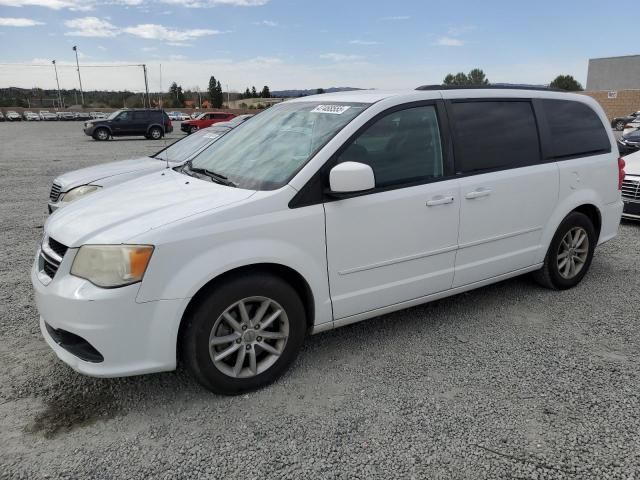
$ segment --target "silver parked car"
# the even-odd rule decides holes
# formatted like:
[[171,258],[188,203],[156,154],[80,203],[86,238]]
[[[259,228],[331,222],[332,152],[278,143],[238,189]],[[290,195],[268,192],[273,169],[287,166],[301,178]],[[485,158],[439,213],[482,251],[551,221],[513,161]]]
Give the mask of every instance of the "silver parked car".
[[156,171],[181,165],[206,148],[227,132],[236,127],[239,123],[228,125],[224,122],[199,131],[195,134],[183,138],[175,142],[164,149],[151,156],[107,163],[77,170],[63,174],[55,178],[50,193],[48,208],[50,213],[76,200],[100,189],[109,187]]

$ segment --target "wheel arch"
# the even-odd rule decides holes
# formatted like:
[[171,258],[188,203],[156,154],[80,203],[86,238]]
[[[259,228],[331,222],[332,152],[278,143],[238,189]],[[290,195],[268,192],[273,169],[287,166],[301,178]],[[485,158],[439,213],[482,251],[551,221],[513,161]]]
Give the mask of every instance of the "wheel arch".
[[578,212],[583,214],[587,216],[591,221],[594,227],[596,234],[596,241],[600,237],[602,225],[602,215],[599,209],[595,205],[588,203],[580,205],[573,209],[572,212]]
[[146,132],[149,133],[152,128],[160,128],[161,131],[163,136],[166,132],[165,131],[164,125],[162,125],[157,123],[153,123],[149,125],[148,126]]
[[219,274],[200,287],[190,300],[185,309],[181,318],[176,339],[176,353],[178,361],[180,361],[181,355],[181,339],[183,335],[186,324],[186,320],[201,300],[204,297],[218,284],[229,279],[256,272],[267,273],[277,276],[281,278],[291,285],[301,298],[305,310],[308,333],[313,328],[315,320],[315,301],[312,289],[306,279],[299,272],[288,266],[281,264],[267,262],[269,263],[257,263],[236,267]]

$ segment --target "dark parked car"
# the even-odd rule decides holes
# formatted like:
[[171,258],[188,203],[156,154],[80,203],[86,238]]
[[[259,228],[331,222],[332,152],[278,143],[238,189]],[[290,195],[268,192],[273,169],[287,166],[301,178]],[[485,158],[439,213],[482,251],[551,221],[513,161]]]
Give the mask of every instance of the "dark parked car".
[[620,154],[624,156],[637,151],[640,150],[640,130],[635,130],[628,133],[623,134],[617,141]]
[[611,122],[611,126],[617,130],[622,131],[626,124],[636,119],[640,115],[640,111],[637,111],[622,117],[618,117],[614,118]]
[[0,122],[4,122],[5,120],[4,114],[1,111],[0,113]]
[[95,119],[84,123],[84,134],[92,137],[96,140],[102,141],[107,140],[112,137],[123,136],[143,136],[149,139],[161,139],[166,133],[170,133],[173,129],[171,122],[167,114],[163,110],[155,109],[126,109],[113,112],[107,119]]

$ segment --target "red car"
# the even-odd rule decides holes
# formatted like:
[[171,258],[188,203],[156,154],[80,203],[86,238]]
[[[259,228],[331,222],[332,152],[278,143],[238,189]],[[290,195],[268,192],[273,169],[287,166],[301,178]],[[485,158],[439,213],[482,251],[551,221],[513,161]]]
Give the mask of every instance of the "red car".
[[193,133],[200,129],[208,127],[216,123],[228,121],[235,117],[236,115],[232,113],[222,112],[206,112],[201,114],[195,119],[185,121],[181,123],[181,130],[189,134]]

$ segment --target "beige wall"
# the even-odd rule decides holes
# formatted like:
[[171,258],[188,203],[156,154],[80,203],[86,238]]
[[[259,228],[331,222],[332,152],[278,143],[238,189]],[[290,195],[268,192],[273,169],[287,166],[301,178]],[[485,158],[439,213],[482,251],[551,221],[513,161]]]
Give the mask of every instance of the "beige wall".
[[640,90],[617,90],[617,98],[613,99],[608,98],[609,91],[591,91],[579,92],[593,98],[598,101],[605,111],[606,114],[610,120],[616,117],[624,116],[632,112],[639,111],[640,109]]

